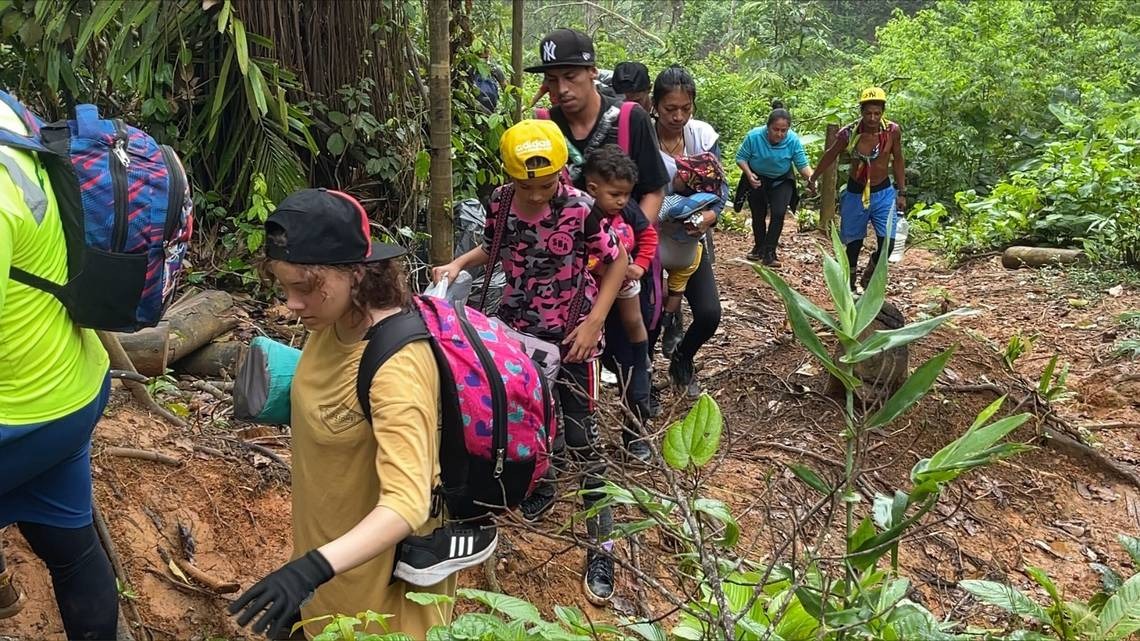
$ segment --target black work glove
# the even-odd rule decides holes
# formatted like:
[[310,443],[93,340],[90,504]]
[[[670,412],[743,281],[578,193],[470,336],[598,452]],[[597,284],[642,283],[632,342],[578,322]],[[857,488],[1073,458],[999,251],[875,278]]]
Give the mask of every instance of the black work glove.
[[228,612],[232,615],[242,612],[237,618],[238,626],[246,626],[258,613],[265,612],[250,628],[255,633],[263,633],[271,639],[287,638],[289,631],[285,629],[304,601],[308,599],[315,589],[332,578],[334,574],[332,567],[321,553],[316,550],[312,550],[303,556],[286,564],[257,583],[229,605]]

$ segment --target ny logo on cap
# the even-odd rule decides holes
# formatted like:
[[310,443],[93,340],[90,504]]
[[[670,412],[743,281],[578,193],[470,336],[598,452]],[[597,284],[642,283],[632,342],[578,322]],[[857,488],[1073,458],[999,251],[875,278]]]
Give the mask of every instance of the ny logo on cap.
[[556,42],[548,40],[542,44],[542,55],[544,63],[556,60]]
[[591,58],[591,54],[588,52],[582,52],[582,56],[583,60],[589,61]]

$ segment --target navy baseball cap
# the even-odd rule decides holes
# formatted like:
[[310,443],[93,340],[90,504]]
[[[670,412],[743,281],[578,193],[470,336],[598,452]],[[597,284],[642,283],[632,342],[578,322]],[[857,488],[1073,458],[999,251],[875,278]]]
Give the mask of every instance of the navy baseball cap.
[[265,251],[268,258],[298,264],[331,265],[378,262],[403,256],[407,251],[400,245],[371,240],[370,228],[368,216],[360,202],[346,193],[321,188],[299,190],[281,201],[265,222],[266,240]]

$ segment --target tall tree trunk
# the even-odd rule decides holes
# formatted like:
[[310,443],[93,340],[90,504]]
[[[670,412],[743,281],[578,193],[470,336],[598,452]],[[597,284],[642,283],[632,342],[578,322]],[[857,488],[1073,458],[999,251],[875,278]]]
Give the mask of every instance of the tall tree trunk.
[[522,46],[522,40],[524,25],[523,11],[524,7],[524,0],[512,0],[512,20],[511,43],[512,76],[511,84],[518,88],[520,92],[516,101],[513,114],[515,123],[521,119],[522,106],[525,98],[521,93],[521,89],[523,82],[523,76],[522,61],[523,57]]
[[429,74],[430,130],[430,174],[429,231],[430,237],[429,256],[432,264],[444,264],[452,260],[454,235],[451,211],[452,191],[450,67],[449,3],[440,1],[428,3],[429,48],[430,66]]

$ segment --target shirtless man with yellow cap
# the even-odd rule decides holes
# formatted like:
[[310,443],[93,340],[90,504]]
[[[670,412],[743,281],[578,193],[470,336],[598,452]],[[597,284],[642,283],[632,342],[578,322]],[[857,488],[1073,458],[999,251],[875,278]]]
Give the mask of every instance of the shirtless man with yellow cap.
[[[896,217],[904,211],[906,203],[905,166],[900,125],[884,118],[886,94],[880,87],[869,87],[861,92],[859,100],[861,116],[859,120],[840,129],[834,142],[824,153],[809,180],[809,188],[814,189],[817,176],[834,162],[842,150],[848,150],[853,162],[847,186],[840,203],[840,234],[851,267],[850,286],[855,289],[858,258],[862,248],[868,222],[873,223],[878,243],[861,280],[865,288],[885,246],[889,254],[893,247]],[[892,171],[894,179],[893,185],[889,176]],[[887,247],[888,231],[891,237]]]

